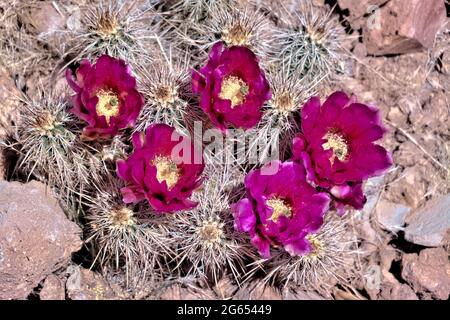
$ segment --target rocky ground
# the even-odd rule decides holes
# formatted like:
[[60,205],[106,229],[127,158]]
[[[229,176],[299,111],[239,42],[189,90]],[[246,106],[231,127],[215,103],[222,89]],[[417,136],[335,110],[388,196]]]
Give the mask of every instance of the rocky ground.
[[[449,159],[450,133],[450,100],[448,94],[450,87],[450,76],[448,13],[446,18],[442,1],[378,1],[384,4],[377,13],[385,23],[380,30],[368,28],[368,17],[362,22],[357,18],[363,8],[354,7],[352,1],[338,1],[341,9],[349,13],[349,19],[351,27],[362,32],[362,42],[358,42],[353,49],[354,58],[357,62],[348,79],[338,82],[347,90],[354,93],[364,101],[376,104],[382,109],[389,131],[385,144],[393,153],[395,166],[382,181],[374,181],[374,185],[381,185],[381,191],[370,200],[363,212],[358,214],[362,218],[356,225],[363,242],[368,266],[377,265],[381,274],[380,286],[374,289],[365,287],[370,299],[448,299],[450,278],[449,250],[450,230],[450,163]],[[376,3],[377,1],[361,1],[367,3]]]
[[[385,177],[373,179],[366,187],[370,195],[363,211],[354,212],[352,222],[358,238],[360,255],[358,260],[360,276],[346,287],[338,286],[326,298],[313,292],[300,292],[290,295],[283,294],[272,288],[253,283],[239,289],[225,279],[212,289],[192,288],[176,284],[162,290],[159,299],[207,299],[220,298],[253,299],[448,299],[450,294],[450,113],[450,46],[449,3],[442,0],[375,0],[353,1],[349,0],[327,1],[317,0],[316,5],[335,4],[335,12],[341,16],[352,39],[346,47],[352,62],[347,73],[323,89],[323,98],[330,91],[341,89],[354,94],[362,101],[379,105],[389,132],[384,142],[385,146],[392,151],[395,165]],[[25,184],[2,180],[0,184],[0,299],[117,299],[146,297],[145,292],[128,292],[82,263],[83,247],[81,229],[73,222],[69,221],[44,185],[35,181]],[[32,90],[36,79],[42,75],[42,70],[28,70],[28,79],[21,79],[9,69],[0,65],[0,135],[17,120],[17,98],[23,90]],[[67,23],[51,6],[45,9],[46,19],[34,19],[33,32],[47,34]],[[9,164],[1,154],[0,163],[0,179]],[[377,5],[376,11],[368,11],[369,5]],[[34,17],[42,12],[43,8],[37,8]],[[376,26],[378,17],[381,24]]]

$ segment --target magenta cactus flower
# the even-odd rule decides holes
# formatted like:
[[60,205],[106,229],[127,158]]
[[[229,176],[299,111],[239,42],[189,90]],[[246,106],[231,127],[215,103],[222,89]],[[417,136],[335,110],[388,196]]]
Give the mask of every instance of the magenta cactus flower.
[[83,131],[83,137],[89,140],[101,138],[109,138],[116,135],[120,130],[134,125],[135,121],[139,114],[144,102],[143,96],[136,89],[136,80],[131,74],[129,67],[123,60],[113,58],[107,55],[104,55],[98,58],[97,62],[93,65],[87,60],[83,60],[75,73],[76,79],[74,79],[70,70],[66,70],[66,77],[69,84],[76,94],[73,99],[73,107],[70,111],[88,124]]
[[383,137],[386,130],[382,127],[378,108],[358,103],[342,92],[334,92],[321,106],[319,97],[312,97],[303,107],[301,116],[303,133],[296,137],[293,142],[293,159],[303,163],[307,171],[307,178],[321,188],[328,190],[333,197],[336,208],[342,213],[344,205],[348,205],[361,210],[365,202],[365,197],[362,190],[362,183],[368,178],[382,174],[392,165],[391,155],[381,146],[374,143]]
[[327,212],[330,199],[329,194],[319,192],[306,182],[306,173],[303,166],[294,162],[285,162],[275,161],[279,171],[272,175],[264,175],[262,169],[252,171],[245,177],[245,185],[248,196],[232,206],[233,213],[235,220],[235,228],[240,231],[248,232],[252,243],[264,258],[270,258],[270,246],[281,247],[293,256],[307,254],[311,249],[311,245],[305,236],[318,231],[323,222],[323,216]]
[[218,42],[212,47],[207,64],[198,71],[194,71],[192,75],[192,89],[194,93],[200,94],[200,106],[209,117],[213,124],[224,132],[228,127],[242,128],[246,129],[254,127],[258,123],[262,116],[261,109],[265,101],[270,99],[271,95],[268,83],[262,70],[260,69],[257,58],[253,52],[247,48],[242,46],[233,46],[225,49],[222,43]]
[[164,124],[156,124],[148,127],[145,133],[135,133],[132,138],[134,150],[127,160],[118,160],[117,165],[117,172],[119,177],[127,183],[121,190],[124,203],[135,203],[145,199],[156,212],[172,212],[194,208],[198,204],[189,199],[194,190],[201,185],[201,177],[204,167],[201,151],[197,150],[191,140],[177,133],[174,128]]

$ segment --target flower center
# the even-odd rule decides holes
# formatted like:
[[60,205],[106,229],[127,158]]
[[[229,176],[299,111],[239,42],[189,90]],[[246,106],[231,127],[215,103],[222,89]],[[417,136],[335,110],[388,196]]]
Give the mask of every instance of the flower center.
[[327,142],[321,145],[326,150],[332,149],[333,153],[329,160],[333,164],[336,157],[337,159],[341,161],[345,161],[348,155],[349,151],[348,145],[346,139],[340,134],[333,131],[330,131],[322,138],[327,140]]
[[221,223],[218,222],[211,219],[209,219],[203,223],[198,232],[199,236],[204,242],[206,246],[210,247],[217,243],[221,241],[223,237],[223,231]]
[[133,211],[127,208],[120,208],[122,209],[112,211],[111,214],[111,222],[115,227],[120,228],[134,225],[135,224],[134,213]]
[[239,24],[231,26],[229,29],[224,30],[222,36],[222,40],[229,46],[233,46],[244,45],[251,34],[245,30],[240,24]]
[[219,98],[231,101],[231,107],[233,108],[238,105],[242,104],[249,91],[249,88],[243,80],[235,76],[228,76],[223,80],[221,88],[221,92],[219,94]]
[[152,161],[152,165],[156,166],[157,173],[156,177],[159,183],[163,183],[161,182],[166,181],[167,186],[169,190],[173,188],[177,183],[180,177],[180,171],[176,164],[168,157],[164,156],[158,156]]
[[288,92],[285,91],[275,95],[272,101],[273,104],[279,111],[284,112],[290,112],[294,110],[295,108],[295,104],[296,102],[294,97]]
[[274,222],[277,222],[280,216],[284,216],[288,218],[292,217],[292,209],[284,200],[275,197],[275,198],[270,199],[266,202],[268,206],[272,208],[272,214],[270,218],[267,220],[270,220]]
[[120,110],[119,101],[118,96],[114,92],[110,91],[100,90],[97,94],[98,101],[96,107],[96,112],[98,116],[105,116],[107,124],[109,125],[111,117],[114,117],[118,115]]
[[158,86],[154,92],[154,100],[159,104],[166,106],[175,102],[175,100],[177,93],[176,89],[172,87],[166,86]]
[[309,242],[311,246],[311,250],[307,255],[308,258],[313,259],[319,258],[323,256],[325,248],[325,245],[323,241],[318,238],[315,234],[310,234],[306,236],[306,238]]

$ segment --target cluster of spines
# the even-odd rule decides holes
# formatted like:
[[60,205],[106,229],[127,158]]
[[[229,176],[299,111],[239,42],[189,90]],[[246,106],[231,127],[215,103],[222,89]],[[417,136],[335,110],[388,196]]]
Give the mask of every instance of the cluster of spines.
[[349,216],[341,217],[330,211],[324,218],[324,222],[319,231],[306,237],[311,246],[311,251],[305,255],[297,256],[291,256],[285,252],[281,251],[276,252],[270,260],[255,263],[255,267],[260,267],[262,263],[267,271],[264,281],[282,289],[299,289],[307,291],[313,290],[324,293],[335,283],[343,282],[350,277],[354,276],[353,272],[357,269],[354,263],[358,254],[357,239]]
[[83,58],[92,60],[104,54],[125,60],[133,66],[158,60],[160,56],[148,52],[158,52],[157,48],[160,40],[160,31],[158,26],[160,19],[160,15],[150,3],[138,4],[120,0],[114,1],[101,0],[94,8],[91,3],[81,7],[79,26],[73,30],[62,31],[61,36],[68,39],[67,43],[61,48],[63,59],[71,61],[78,61]]
[[168,125],[173,126],[182,132],[186,131],[186,114],[189,110],[188,105],[191,100],[188,64],[187,62],[182,63],[174,62],[170,60],[166,60],[143,67],[136,68],[138,79],[139,90],[144,96],[145,100],[145,104],[139,116],[134,129],[135,132],[141,132],[154,123],[164,123]]
[[36,97],[24,96],[20,102],[20,119],[5,143],[5,147],[16,152],[18,156],[15,172],[26,180],[33,178],[38,179],[49,184],[59,195],[66,207],[70,206],[84,193],[90,188],[91,182],[97,178],[97,170],[100,166],[100,162],[93,156],[92,149],[86,145],[79,137],[79,124],[75,117],[68,112],[68,106],[65,100],[55,93],[45,93],[41,90],[40,94]]
[[248,261],[255,258],[255,252],[244,235],[234,230],[234,221],[230,209],[230,204],[236,196],[236,190],[241,173],[227,165],[212,165],[207,168],[203,189],[196,194],[195,198],[199,203],[195,209],[179,214],[172,219],[169,234],[177,248],[173,248],[177,253],[176,259],[177,264],[176,269],[183,269],[186,275],[191,275],[201,279],[209,279],[215,284],[229,271],[236,283],[240,283],[245,272]]
[[113,177],[109,177],[96,186],[96,191],[91,197],[87,197],[86,204],[87,208],[86,212],[87,228],[87,243],[91,243],[96,253],[94,260],[104,269],[110,267],[115,270],[125,270],[127,284],[136,284],[148,277],[152,280],[162,279],[167,261],[174,254],[171,248],[166,225],[168,221],[163,217],[157,216],[147,207],[140,205],[127,205],[122,202],[120,191],[120,182]]
[[324,80],[337,75],[342,72],[344,68],[343,63],[346,59],[347,55],[343,46],[347,37],[344,28],[341,24],[337,16],[332,15],[333,10],[315,7],[310,1],[300,1],[292,13],[284,9],[279,17],[281,21],[280,26],[277,30],[275,36],[275,51],[273,63],[286,65],[291,73],[295,73],[311,82]]

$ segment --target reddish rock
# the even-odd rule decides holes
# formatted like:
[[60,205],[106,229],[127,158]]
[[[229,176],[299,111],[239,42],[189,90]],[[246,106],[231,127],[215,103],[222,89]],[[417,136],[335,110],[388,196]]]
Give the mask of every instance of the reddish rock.
[[68,220],[54,198],[50,196],[51,190],[47,189],[43,184],[35,181],[25,184],[14,182],[0,181],[0,299],[25,299],[28,295],[43,279],[56,270],[67,265],[71,258],[71,254],[81,248],[82,244],[80,238],[81,230],[76,224]]
[[418,300],[418,298],[413,289],[406,284],[402,284],[397,281],[394,284],[393,282],[384,284],[381,293],[380,298],[384,300]]
[[426,249],[421,251],[419,255],[415,254],[408,254],[404,255],[402,263],[402,278],[405,280],[418,292],[430,293],[432,297],[445,300],[449,298],[450,290],[450,265],[448,253],[442,248],[433,248],[431,249]]
[[401,255],[399,251],[388,245],[385,245],[380,248],[380,252],[381,276],[379,290],[379,296],[371,296],[372,299],[395,300],[416,300],[418,299],[415,293],[409,285],[400,283],[397,279],[391,272],[392,264],[395,263],[401,259]]
[[366,46],[362,43],[357,43],[354,48],[353,50],[353,54],[358,58],[363,58],[367,56],[367,51]]
[[399,107],[398,107],[395,106],[390,108],[387,117],[387,119],[399,125],[406,126],[408,118],[408,115],[403,112]]
[[118,300],[122,298],[121,294],[114,291],[110,285],[103,276],[99,274],[78,266],[71,266],[66,270],[70,274],[67,280],[66,285],[67,295],[69,299],[74,300]]
[[[18,98],[20,94],[6,69],[0,66],[0,133],[0,142],[2,141],[5,136],[5,134],[12,126],[14,122],[16,122],[19,117],[17,109],[19,104]],[[2,151],[2,147],[0,143],[0,179],[3,181],[7,166],[5,157]]]
[[62,13],[58,12],[55,7],[58,4],[53,4],[49,2],[43,4],[36,7],[32,7],[26,11],[22,15],[22,19],[26,24],[30,26],[31,31],[33,31],[40,35],[47,35],[59,31],[63,30],[65,26],[65,18]]
[[39,294],[40,300],[65,300],[65,289],[63,281],[60,280],[57,276],[53,275],[49,275],[45,280],[43,286],[43,287]]
[[7,71],[4,67],[0,66],[0,128],[0,141],[7,130],[11,128],[12,125],[18,121],[19,117],[18,109],[20,94],[15,85],[13,80]]
[[[363,37],[369,54],[378,55],[407,53],[417,51],[423,48],[432,48],[437,33],[443,27],[447,20],[446,15],[446,8],[443,0],[391,0],[372,16],[368,17],[363,25]],[[376,22],[379,16],[379,24]]]
[[423,246],[436,247],[450,243],[449,241],[450,223],[450,193],[428,202],[425,207],[419,209],[411,213],[406,219],[407,226],[405,229],[405,238],[409,241]]

